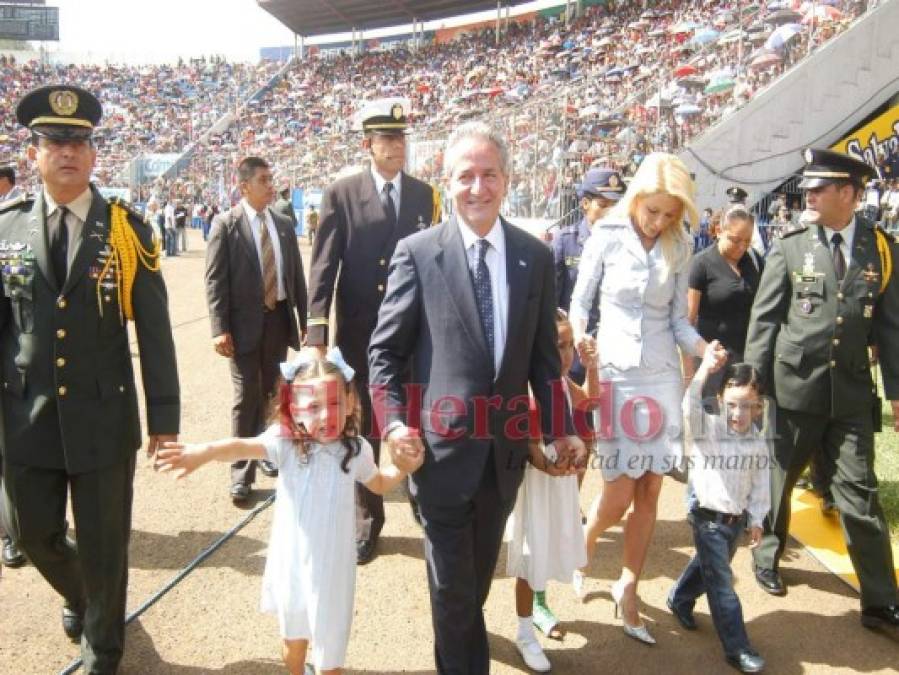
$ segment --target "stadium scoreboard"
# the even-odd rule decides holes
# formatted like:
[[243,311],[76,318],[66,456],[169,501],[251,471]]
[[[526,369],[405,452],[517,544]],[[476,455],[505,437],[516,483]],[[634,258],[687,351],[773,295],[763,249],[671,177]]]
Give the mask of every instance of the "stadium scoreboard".
[[0,39],[46,41],[59,41],[59,12],[58,7],[50,7],[34,4],[10,4],[8,0],[0,5]]

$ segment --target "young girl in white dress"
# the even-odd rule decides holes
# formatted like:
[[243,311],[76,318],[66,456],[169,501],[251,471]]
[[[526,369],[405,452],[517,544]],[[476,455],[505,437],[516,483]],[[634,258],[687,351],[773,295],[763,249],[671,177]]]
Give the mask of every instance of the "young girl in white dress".
[[[578,470],[544,454],[542,444],[535,443],[508,527],[512,534],[507,550],[507,573],[516,576],[516,609],[519,624],[516,644],[523,659],[530,669],[539,672],[549,672],[551,665],[533,631],[534,625],[552,639],[562,639],[565,633],[546,602],[546,584],[551,579],[567,583],[579,568],[586,565],[587,559],[579,503]],[[564,311],[557,310],[558,347],[560,354],[563,387],[571,410],[578,420],[577,431],[589,448],[592,442],[585,426],[586,412],[577,412],[578,407],[588,394],[595,396],[599,385],[597,360],[584,359],[587,393],[568,377],[575,353],[572,328]]]
[[166,443],[157,456],[157,468],[182,478],[211,460],[230,462],[241,459],[268,459],[279,468],[275,511],[263,582],[261,610],[277,615],[283,643],[282,655],[291,675],[303,674],[308,644],[312,641],[312,662],[319,673],[339,673],[344,663],[353,613],[356,562],[355,539],[354,482],[360,482],[378,495],[389,491],[420,465],[423,457],[410,458],[408,466],[379,469],[374,462],[371,446],[359,433],[352,369],[344,361],[338,349],[332,349],[323,360],[314,351],[302,351],[294,361],[280,364],[284,380],[278,413],[270,427],[257,438],[232,438],[201,444]]

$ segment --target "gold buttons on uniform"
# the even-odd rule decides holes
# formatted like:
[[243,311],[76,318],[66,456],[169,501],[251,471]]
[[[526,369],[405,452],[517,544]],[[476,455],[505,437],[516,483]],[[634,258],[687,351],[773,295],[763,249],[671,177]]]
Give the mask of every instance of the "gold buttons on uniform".
[[379,292],[383,292],[384,290],[384,286],[383,284],[379,284],[377,288]]
[[66,337],[66,330],[64,329],[57,329],[56,334],[57,339],[62,339]]
[[842,325],[843,321],[843,317],[842,316],[838,316],[837,318],[836,316],[836,322],[838,325]]
[[839,338],[835,338],[831,341],[834,346],[838,346],[840,344],[840,340]]
[[382,258],[383,259],[380,259],[379,263],[381,266],[385,266],[386,264],[386,259]]
[[838,292],[837,294],[837,298],[840,300],[844,299],[844,295],[842,292]]
[[60,357],[56,359],[56,366],[59,367],[64,367],[66,363],[66,362],[65,358]]
[[835,368],[837,364],[835,360],[831,360],[830,362],[830,366],[831,368]]
[[65,396],[67,392],[67,387],[63,385],[63,386],[58,387],[58,388],[57,392],[59,396]]
[[67,302],[65,298],[61,297],[60,297],[57,302],[57,307],[60,309],[65,309],[67,305]]

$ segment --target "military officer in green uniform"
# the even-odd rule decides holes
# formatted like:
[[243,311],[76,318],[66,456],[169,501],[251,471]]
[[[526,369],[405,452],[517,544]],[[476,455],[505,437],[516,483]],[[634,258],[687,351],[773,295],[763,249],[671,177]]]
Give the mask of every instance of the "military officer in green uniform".
[[[135,451],[141,444],[138,404],[127,325],[133,319],[139,349],[149,437],[147,451],[153,453],[160,442],[176,439],[179,428],[179,384],[165,288],[150,227],[127,204],[107,202],[89,181],[97,157],[91,134],[101,115],[101,105],[92,94],[76,86],[42,87],[24,95],[16,110],[18,121],[32,131],[27,156],[35,163],[43,181],[42,193],[5,203],[0,211],[0,351],[2,418],[0,437],[11,517],[21,549],[64,600],[63,629],[72,640],[80,640],[85,673],[114,673],[122,657]],[[78,547],[67,537],[66,509],[70,495]]]
[[764,374],[776,402],[774,454],[771,473],[772,507],[761,544],[753,550],[756,580],[765,591],[780,595],[786,591],[778,570],[789,527],[791,490],[814,452],[824,452],[849,553],[861,587],[862,624],[868,627],[899,626],[896,579],[888,529],[878,497],[874,466],[874,433],[879,411],[869,360],[868,346],[878,347],[886,397],[891,401],[897,432],[899,429],[899,282],[893,272],[896,244],[869,221],[853,213],[866,178],[874,171],[868,165],[849,156],[826,150],[808,149],[801,187],[806,191],[807,206],[800,225],[781,235],[770,251],[752,311],[744,359]]

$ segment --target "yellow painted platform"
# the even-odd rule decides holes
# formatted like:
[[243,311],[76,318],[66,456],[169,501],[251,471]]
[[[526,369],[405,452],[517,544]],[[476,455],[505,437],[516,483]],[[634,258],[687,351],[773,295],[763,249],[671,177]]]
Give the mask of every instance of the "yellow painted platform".
[[[838,576],[858,592],[858,579],[853,569],[845,544],[839,516],[836,512],[831,516],[823,515],[820,508],[820,499],[808,490],[794,489],[792,497],[792,513],[790,533],[796,539],[827,569]],[[894,565],[899,564],[899,546],[892,544]],[[899,578],[899,567],[896,567],[897,580]]]

